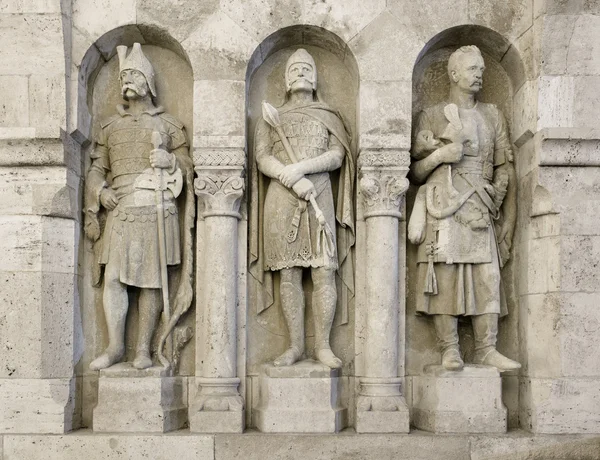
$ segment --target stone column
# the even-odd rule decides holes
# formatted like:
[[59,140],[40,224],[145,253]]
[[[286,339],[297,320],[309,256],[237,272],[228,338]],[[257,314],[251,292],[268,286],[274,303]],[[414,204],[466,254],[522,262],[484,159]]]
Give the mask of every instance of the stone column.
[[203,284],[198,287],[198,309],[203,309],[203,323],[199,329],[198,340],[202,341],[202,364],[196,373],[197,395],[190,409],[190,430],[194,432],[242,432],[244,428],[244,412],[243,401],[239,391],[240,379],[237,375],[236,319],[237,313],[238,232],[239,208],[244,189],[244,152],[236,150],[232,152],[210,152],[200,155],[200,164],[196,163],[195,191],[204,207],[201,216],[204,220],[204,250],[200,255],[198,263],[203,265]]
[[404,194],[409,184],[406,178],[408,166],[401,166],[407,153],[400,151],[363,151],[359,158],[359,189],[364,201],[364,217],[366,224],[366,259],[365,263],[366,283],[366,331],[364,376],[360,378],[360,390],[357,403],[356,432],[409,432],[409,415],[405,400],[401,392],[401,379],[398,375],[399,323],[400,307],[398,283],[399,272],[398,221],[402,216],[401,210]]

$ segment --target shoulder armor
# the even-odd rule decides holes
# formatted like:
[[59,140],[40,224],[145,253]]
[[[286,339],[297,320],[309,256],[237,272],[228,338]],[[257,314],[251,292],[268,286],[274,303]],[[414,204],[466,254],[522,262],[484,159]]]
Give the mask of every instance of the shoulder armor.
[[166,122],[174,126],[180,130],[184,128],[184,127],[183,123],[173,116],[164,112],[159,114],[159,117]]
[[121,118],[122,117],[118,114],[116,114],[100,122],[102,130],[117,120]]

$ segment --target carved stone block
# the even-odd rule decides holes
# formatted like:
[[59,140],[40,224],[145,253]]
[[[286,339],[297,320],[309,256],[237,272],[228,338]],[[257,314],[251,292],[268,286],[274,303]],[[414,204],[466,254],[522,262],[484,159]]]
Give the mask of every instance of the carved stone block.
[[440,433],[499,433],[506,432],[507,426],[507,410],[502,401],[501,380],[499,372],[491,367],[471,365],[466,365],[463,370],[458,372],[445,370],[441,365],[426,366],[424,375],[413,378],[413,425],[419,429]]
[[340,406],[340,388],[339,369],[331,369],[313,360],[306,360],[291,366],[275,367],[269,364],[264,366],[260,379],[260,403],[255,412],[255,425],[261,432],[280,433],[334,433],[340,431],[344,425],[344,420],[347,415],[347,409]]
[[161,433],[181,429],[187,421],[187,388],[186,379],[182,377],[172,377],[166,374],[162,367],[154,367],[143,370],[138,370],[132,367],[130,363],[120,363],[107,369],[101,370],[98,382],[98,404],[93,412],[93,428],[95,432],[156,432]]

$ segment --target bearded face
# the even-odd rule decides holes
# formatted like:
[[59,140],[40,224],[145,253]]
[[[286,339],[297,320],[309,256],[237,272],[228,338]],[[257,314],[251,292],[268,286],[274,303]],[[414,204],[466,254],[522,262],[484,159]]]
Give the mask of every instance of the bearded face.
[[483,73],[485,69],[483,58],[479,54],[473,53],[467,53],[461,57],[458,63],[457,69],[452,71],[452,78],[457,86],[464,92],[473,94],[478,92],[482,88],[483,78]]
[[120,77],[122,86],[121,91],[123,99],[127,100],[134,99],[142,99],[148,95],[149,91],[149,87],[145,76],[140,71],[133,69],[127,69],[120,72]]

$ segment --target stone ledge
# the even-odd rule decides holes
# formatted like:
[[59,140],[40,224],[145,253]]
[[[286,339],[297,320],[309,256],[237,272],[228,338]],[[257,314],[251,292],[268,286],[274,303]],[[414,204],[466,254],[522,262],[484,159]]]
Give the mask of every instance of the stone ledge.
[[248,460],[300,460],[363,459],[394,460],[400,458],[419,460],[543,460],[560,459],[597,460],[600,449],[600,436],[581,435],[535,436],[520,430],[501,435],[437,435],[416,431],[406,434],[356,434],[351,428],[337,434],[307,435],[265,434],[252,431],[241,434],[197,435],[183,429],[166,435],[138,434],[95,434],[88,430],[81,430],[65,435],[0,435],[0,445],[4,447],[2,460],[18,460],[43,458],[47,460],[113,460],[125,458],[132,460],[142,459],[163,460],[181,459]]
[[537,132],[535,136],[535,141],[538,146],[539,158],[539,162],[540,166],[600,166],[600,129],[594,128],[545,128]]

